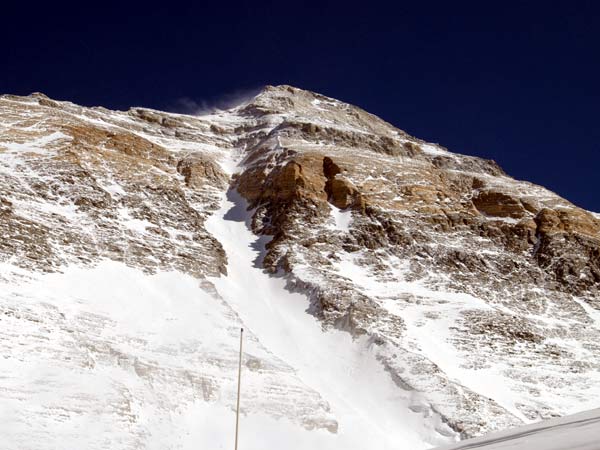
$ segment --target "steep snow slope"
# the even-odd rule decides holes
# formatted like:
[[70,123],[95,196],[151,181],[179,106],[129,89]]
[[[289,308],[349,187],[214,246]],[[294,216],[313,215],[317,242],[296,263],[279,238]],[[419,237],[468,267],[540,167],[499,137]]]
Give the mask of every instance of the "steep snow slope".
[[237,352],[236,333],[241,325],[247,329],[244,358],[241,438],[245,448],[329,449],[334,448],[362,449],[374,445],[382,449],[420,449],[457,439],[437,414],[410,411],[409,406],[419,394],[398,389],[371,352],[372,343],[365,337],[354,342],[349,334],[332,330],[324,332],[316,319],[305,313],[310,301],[303,294],[287,292],[284,279],[271,277],[259,268],[263,243],[247,227],[246,203],[232,190],[206,226],[224,246],[228,257],[227,276],[212,279],[216,290],[181,272],[160,272],[152,276],[118,262],[104,261],[92,268],[70,267],[60,273],[37,276],[4,264],[1,275],[17,277],[0,285],[3,312],[0,373],[2,400],[0,427],[5,449],[98,448],[128,449],[133,448],[231,448]]
[[[200,441],[212,448],[229,447],[235,397],[237,357],[236,333],[244,324],[227,304],[201,287],[197,279],[179,272],[147,274],[118,262],[103,261],[94,268],[67,268],[63,273],[38,276],[28,281],[1,284],[2,316],[0,374],[0,428],[3,449],[96,448],[130,449],[145,448],[196,448]],[[272,422],[281,417],[299,430],[312,427],[335,428],[335,420],[320,394],[306,385],[290,366],[264,347],[251,331],[247,334],[244,382],[244,411],[251,416],[264,417]],[[3,275],[11,268],[3,267]]]
[[600,409],[586,412],[546,421],[537,424],[520,427],[508,431],[492,433],[481,438],[471,439],[456,445],[441,447],[436,450],[465,450],[470,449],[493,450],[529,450],[533,449],[554,450],[600,450]]
[[[347,448],[412,449],[427,448],[433,443],[453,438],[456,434],[443,423],[439,415],[430,411],[414,412],[409,410],[419,393],[400,390],[376,359],[371,349],[374,344],[366,337],[353,341],[349,334],[335,330],[324,331],[316,319],[306,313],[310,303],[304,294],[287,292],[285,278],[271,276],[261,269],[265,242],[253,234],[249,228],[251,213],[247,212],[247,203],[234,191],[229,191],[220,209],[207,221],[207,228],[223,245],[228,257],[227,276],[212,280],[221,296],[229,303],[260,341],[295,369],[299,377],[309,386],[322,394],[331,407],[331,411],[338,424],[338,436],[322,433],[316,436],[299,435],[282,444],[287,448]],[[251,442],[258,436],[270,435],[270,428],[254,427],[244,430]]]
[[231,254],[230,275],[217,283],[219,293],[241,313],[241,321],[225,302],[207,294],[192,277],[176,272],[147,275],[118,263],[104,262],[93,269],[70,268],[63,274],[46,275],[27,283],[2,285],[3,320],[0,368],[1,390],[0,431],[5,449],[99,448],[127,449],[132,448],[231,448],[236,367],[236,332],[242,324],[248,329],[244,358],[241,439],[245,448],[336,448],[361,449],[373,444],[382,449],[420,449],[452,440],[453,433],[435,416],[425,419],[407,408],[406,392],[399,391],[371,354],[368,341],[353,342],[348,334],[337,332],[324,333],[316,321],[304,313],[307,297],[285,291],[283,280],[272,278],[249,265],[258,254],[248,246],[255,240],[242,222],[233,221],[222,234],[227,243],[238,243]]
[[248,328],[244,366],[242,438],[247,448],[283,447],[348,448],[421,448],[599,406],[600,365],[600,219],[541,187],[509,178],[495,163],[458,154],[420,140],[349,104],[288,86],[267,87],[255,98],[230,110],[194,117],[136,108],[123,112],[53,101],[42,95],[0,97],[0,350],[0,427],[9,448],[55,448],[64,443],[76,448],[227,448],[231,445],[238,330]]

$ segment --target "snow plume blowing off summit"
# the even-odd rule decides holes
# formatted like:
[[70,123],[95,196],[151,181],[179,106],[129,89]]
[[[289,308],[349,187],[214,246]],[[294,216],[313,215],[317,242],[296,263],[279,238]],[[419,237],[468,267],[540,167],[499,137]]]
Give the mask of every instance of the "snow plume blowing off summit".
[[[600,406],[599,246],[600,219],[541,187],[510,178],[492,161],[452,153],[439,145],[426,143],[353,106],[289,86],[267,87],[251,95],[237,95],[232,105],[220,101],[192,116],[138,108],[120,112],[54,101],[42,95],[0,97],[0,225],[3,231],[0,255],[0,432],[6,449],[162,449],[233,448],[237,388],[239,329],[244,328],[239,449],[424,449],[442,445],[470,445],[460,440]],[[491,433],[483,448],[498,449],[509,438]],[[510,439],[529,437],[531,428],[517,429]],[[536,436],[556,427],[534,424]],[[580,423],[577,415],[560,423]]]
[[213,99],[208,99],[196,100],[189,97],[183,97],[176,100],[171,110],[177,113],[194,115],[195,116],[202,116],[212,114],[219,111],[223,111],[242,106],[248,103],[259,94],[263,87],[257,87],[246,89],[240,89]]

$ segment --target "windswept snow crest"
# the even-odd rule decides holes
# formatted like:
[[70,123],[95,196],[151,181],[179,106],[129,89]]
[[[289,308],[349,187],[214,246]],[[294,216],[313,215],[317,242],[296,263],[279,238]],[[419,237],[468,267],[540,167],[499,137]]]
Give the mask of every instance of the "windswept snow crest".
[[600,450],[600,409],[588,411],[531,425],[520,427],[505,431],[492,433],[480,438],[470,439],[455,445],[441,447],[435,450],[464,450],[471,449],[494,450]]

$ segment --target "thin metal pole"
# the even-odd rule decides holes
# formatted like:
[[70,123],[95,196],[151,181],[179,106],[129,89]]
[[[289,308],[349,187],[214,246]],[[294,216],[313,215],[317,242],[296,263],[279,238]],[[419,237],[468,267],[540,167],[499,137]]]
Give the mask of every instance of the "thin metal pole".
[[238,448],[238,439],[239,421],[240,399],[241,376],[242,358],[242,348],[243,328],[241,328],[240,335],[240,345],[239,358],[238,377],[237,398],[236,417],[235,440],[235,450],[239,449]]

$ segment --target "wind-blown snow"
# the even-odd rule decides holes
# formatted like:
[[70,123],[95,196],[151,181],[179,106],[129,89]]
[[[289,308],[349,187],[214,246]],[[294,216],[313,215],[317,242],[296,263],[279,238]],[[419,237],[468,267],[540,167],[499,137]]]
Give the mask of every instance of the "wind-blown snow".
[[443,149],[438,146],[431,144],[423,144],[420,146],[423,152],[429,155],[436,156],[440,156],[453,157],[453,155],[449,152],[448,151]]

